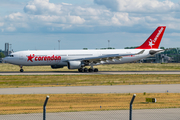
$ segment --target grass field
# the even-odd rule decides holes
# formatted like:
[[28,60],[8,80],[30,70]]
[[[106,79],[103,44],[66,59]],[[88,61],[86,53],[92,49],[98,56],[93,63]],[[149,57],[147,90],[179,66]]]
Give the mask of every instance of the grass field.
[[[80,111],[109,110],[120,110],[129,109],[129,104],[133,94],[51,94],[49,100],[47,104],[47,112],[61,112]],[[43,95],[39,94],[40,95],[0,95],[0,114],[10,114],[31,113],[39,113],[43,111],[43,106],[46,96],[47,95]],[[149,94],[142,93],[137,94],[137,95],[133,104],[133,108],[136,109],[147,109],[166,108],[179,108],[180,106],[180,93],[147,93]],[[157,103],[147,103],[145,102],[145,98],[150,98],[153,97],[157,99]]]
[[132,74],[134,75],[32,75],[26,76],[28,75],[23,75],[17,76],[19,75],[11,76],[0,76],[0,88],[5,88],[14,87],[12,88],[19,87],[45,87],[50,86],[48,87],[57,86],[88,86],[107,85],[126,85],[153,84],[180,84],[180,75],[138,75]]
[[[180,70],[180,63],[170,63],[166,64],[154,63],[126,63],[128,64],[124,64],[104,65],[94,66],[100,70],[98,71],[155,71],[153,70],[158,71],[164,71],[169,70],[176,71]],[[58,69],[51,69],[51,67],[49,66],[23,66],[24,71],[69,71],[67,67],[62,68]],[[7,64],[0,64],[0,71],[18,71],[20,70],[19,66],[15,65]],[[70,70],[73,71],[78,71],[76,70]]]

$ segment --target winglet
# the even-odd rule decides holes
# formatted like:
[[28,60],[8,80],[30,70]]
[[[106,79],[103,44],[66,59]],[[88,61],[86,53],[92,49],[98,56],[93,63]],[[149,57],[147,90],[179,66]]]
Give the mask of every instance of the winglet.
[[162,38],[165,30],[166,28],[166,26],[159,26],[151,35],[142,45],[136,48],[137,49],[158,49]]

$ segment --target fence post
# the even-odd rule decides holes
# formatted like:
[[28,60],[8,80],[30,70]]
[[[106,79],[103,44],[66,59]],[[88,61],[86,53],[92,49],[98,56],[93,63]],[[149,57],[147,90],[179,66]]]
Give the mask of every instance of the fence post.
[[49,97],[50,96],[47,96],[43,106],[43,120],[46,120],[46,105],[48,101]]
[[132,120],[132,105],[134,100],[136,96],[136,94],[134,94],[131,100],[130,105],[130,111],[129,116],[129,120]]

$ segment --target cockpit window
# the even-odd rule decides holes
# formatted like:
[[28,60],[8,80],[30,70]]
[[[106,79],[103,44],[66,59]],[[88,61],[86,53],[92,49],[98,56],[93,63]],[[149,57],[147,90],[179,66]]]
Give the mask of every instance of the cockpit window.
[[14,55],[8,55],[8,57],[14,57]]

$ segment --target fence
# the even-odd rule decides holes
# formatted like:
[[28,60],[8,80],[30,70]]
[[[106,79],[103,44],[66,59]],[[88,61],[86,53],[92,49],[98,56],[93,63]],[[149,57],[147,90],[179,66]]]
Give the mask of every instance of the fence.
[[[47,111],[46,116],[46,120],[55,120],[59,119],[66,120],[118,120],[126,120],[130,119],[130,105],[132,94],[78,94],[74,96],[73,94],[67,94],[63,95],[61,94],[59,98],[56,94],[51,94],[49,100],[45,102],[44,107],[47,102],[46,111]],[[43,95],[43,101],[37,101],[41,97],[34,96],[32,100],[27,101],[20,98],[18,100],[19,95],[15,100],[15,96],[9,103],[9,106],[3,107],[3,103],[4,101],[0,100],[0,120],[38,120],[43,119],[43,104],[45,98]],[[142,99],[141,94],[137,94],[137,96],[133,104],[132,120],[139,120],[143,119],[150,120],[169,120],[171,119],[176,120],[180,120],[180,108],[172,108],[174,107],[178,107],[176,102],[171,108],[167,108],[165,103],[162,107],[157,107],[164,103],[155,93],[154,95],[158,98],[159,102],[155,103],[146,103],[145,100],[144,98],[148,96],[148,97],[152,94],[142,94],[142,96],[146,96],[143,98]],[[180,94],[176,94],[178,100],[180,98]],[[15,103],[11,101],[19,101],[19,103]],[[170,94],[166,94],[167,96],[172,97]],[[6,95],[0,97],[2,98],[6,96]],[[162,99],[166,99],[164,96]],[[16,104],[19,104],[17,108]],[[147,106],[153,106],[148,108]],[[172,98],[175,99],[175,97]],[[41,105],[38,104],[41,103]]]

